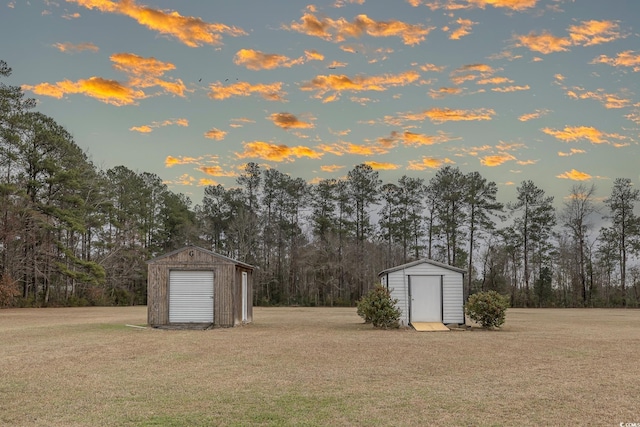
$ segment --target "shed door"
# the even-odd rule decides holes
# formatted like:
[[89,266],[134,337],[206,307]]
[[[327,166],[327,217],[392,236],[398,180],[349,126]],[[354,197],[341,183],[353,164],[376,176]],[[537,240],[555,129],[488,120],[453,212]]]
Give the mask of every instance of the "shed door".
[[247,272],[242,272],[242,321],[245,322],[248,320],[248,276]]
[[409,280],[410,286],[410,296],[411,300],[410,313],[410,322],[442,322],[442,281],[441,276],[415,276],[411,275]]
[[214,276],[213,271],[170,271],[169,286],[169,323],[213,323],[213,311],[214,303],[213,286]]

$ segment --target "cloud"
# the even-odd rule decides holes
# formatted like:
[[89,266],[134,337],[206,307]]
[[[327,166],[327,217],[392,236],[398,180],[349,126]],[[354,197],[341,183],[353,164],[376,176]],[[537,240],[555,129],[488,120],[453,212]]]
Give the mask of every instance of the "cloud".
[[484,156],[484,157],[480,159],[481,164],[485,166],[492,167],[498,166],[508,161],[515,160],[517,159],[514,156],[508,153],[499,153],[501,154]]
[[324,172],[335,172],[344,168],[344,166],[334,165],[323,165],[319,168]]
[[117,53],[110,56],[114,69],[128,74],[129,78],[128,86],[139,88],[146,88],[158,86],[166,93],[170,93],[182,97],[187,90],[182,80],[178,79],[174,81],[160,79],[167,71],[175,70],[175,66],[172,63],[160,61],[153,57],[143,57],[129,53]]
[[572,25],[569,29],[569,35],[574,45],[590,46],[610,42],[624,37],[619,33],[619,25],[612,21],[601,21],[591,20],[589,21],[584,21],[579,25]]
[[250,70],[255,70],[272,69],[281,67],[285,67],[289,68],[295,65],[299,65],[304,63],[304,58],[292,59],[283,55],[273,54],[268,54],[258,51],[250,49],[241,49],[235,54],[234,62],[236,65],[243,66]]
[[336,61],[335,60],[331,63],[326,67],[330,69],[341,68],[346,67],[348,64],[349,63]]
[[439,169],[442,165],[447,164],[456,164],[448,158],[440,159],[433,157],[428,157],[424,156],[419,160],[410,160],[407,169],[410,170],[417,170],[419,171],[429,169]]
[[586,153],[586,151],[581,149],[571,148],[569,152],[558,152],[558,156],[563,157],[567,157],[572,156],[578,154],[582,154]]
[[433,89],[429,90],[429,96],[434,99],[439,99],[443,98],[448,95],[457,95],[461,93],[462,92],[462,88],[454,87],[442,87],[436,90]]
[[510,79],[505,77],[495,76],[497,77],[492,77],[484,78],[475,82],[479,85],[484,85],[489,84],[496,85],[506,83],[513,83],[513,80]]
[[209,139],[213,139],[219,141],[223,140],[227,134],[227,132],[225,131],[220,130],[216,128],[213,128],[205,132],[204,136]]
[[207,175],[219,177],[235,177],[239,175],[234,171],[225,171],[222,167],[218,165],[212,166],[201,166],[196,169],[200,171]]
[[165,120],[161,122],[153,122],[149,125],[135,126],[128,129],[131,131],[136,131],[142,133],[150,133],[156,128],[168,126],[172,125],[176,125],[184,127],[188,127],[189,123],[187,119],[183,118],[179,118],[177,119],[171,119]]
[[372,169],[377,170],[395,170],[400,168],[400,166],[396,164],[384,162],[370,161],[366,161],[363,163],[371,167]]
[[557,130],[549,128],[543,128],[542,131],[547,134],[552,136],[564,142],[571,142],[585,139],[594,144],[608,143],[607,137],[618,136],[614,134],[606,134],[593,127],[585,126],[567,126],[562,130]]
[[577,99],[592,99],[598,101],[608,109],[614,109],[625,108],[631,104],[631,99],[621,97],[615,94],[610,94],[605,92],[604,89],[599,89],[595,91],[585,91],[580,88],[572,88],[571,90],[567,90],[567,94],[570,98]]
[[616,58],[611,58],[606,55],[601,55],[593,60],[592,60],[591,64],[607,64],[614,67],[631,67],[634,72],[640,72],[640,55],[630,50],[628,50],[617,54]]
[[444,66],[438,66],[434,64],[427,63],[427,64],[420,65],[419,67],[422,71],[429,72],[440,72],[445,71],[443,70],[447,68]]
[[467,0],[468,3],[476,7],[484,9],[487,6],[492,6],[496,8],[505,8],[517,11],[521,11],[535,7],[538,0]]
[[96,99],[102,102],[116,106],[120,106],[137,104],[137,100],[147,97],[143,91],[128,87],[115,80],[110,80],[99,77],[92,77],[88,79],[82,79],[75,82],[68,80],[61,81],[54,84],[46,83],[42,83],[34,86],[30,85],[22,85],[23,90],[30,90],[36,94],[48,96],[60,99],[67,94],[82,94]]
[[478,23],[467,19],[457,18],[456,22],[460,27],[451,32],[448,39],[454,40],[458,40],[463,37],[471,33],[472,27]]
[[185,157],[181,156],[177,157],[171,156],[167,156],[165,159],[165,167],[170,168],[177,165],[185,165],[192,164],[201,165],[205,158],[206,157]]
[[259,141],[244,143],[244,152],[236,154],[238,158],[258,158],[271,161],[282,162],[292,162],[294,157],[299,158],[306,157],[314,159],[320,159],[324,154],[304,146],[290,147],[286,145],[277,145]]
[[540,109],[538,110],[537,110],[533,113],[524,114],[519,117],[518,120],[524,122],[531,120],[537,119],[550,113],[552,111],[550,110],[544,109]]
[[286,130],[291,129],[308,129],[314,127],[313,123],[300,120],[294,115],[290,113],[282,112],[284,113],[275,113],[270,116],[270,118],[275,125],[281,128]]
[[104,13],[114,13],[130,17],[149,29],[175,38],[189,47],[198,47],[204,44],[216,45],[221,44],[222,34],[233,36],[247,35],[245,31],[240,28],[218,23],[208,23],[197,17],[183,16],[174,11],[165,11],[136,4],[135,0],[122,0],[118,1],[106,0],[65,0],[70,3],[75,3],[88,9],[96,9]]
[[75,53],[85,51],[98,52],[99,48],[94,44],[89,42],[76,44],[67,42],[63,43],[56,43],[52,45],[61,52],[70,53]]
[[525,86],[513,86],[501,87],[491,88],[492,91],[499,92],[504,92],[502,93],[520,91],[529,90],[531,86],[527,85],[523,85]]
[[218,100],[222,100],[236,96],[250,96],[254,94],[257,94],[270,101],[285,101],[286,92],[282,91],[282,82],[276,82],[269,84],[264,84],[260,83],[253,85],[247,82],[237,82],[227,86],[219,82],[217,82],[210,85],[211,91],[208,96],[213,99]]
[[315,50],[305,50],[305,56],[308,61],[314,60],[321,61],[325,59],[324,55],[319,52]]
[[351,23],[342,17],[336,20],[327,17],[319,18],[311,13],[305,13],[301,18],[299,22],[293,22],[288,26],[283,26],[284,29],[296,31],[307,35],[321,38],[328,41],[338,42],[342,42],[349,38],[358,38],[365,34],[374,37],[401,37],[405,45],[414,45],[424,41],[426,37],[433,28],[420,25],[414,25],[395,20],[387,21],[376,21],[363,14],[356,16]]
[[317,148],[323,151],[337,156],[341,156],[346,154],[367,156],[387,154],[392,146],[393,142],[388,143],[378,140],[379,145],[363,145],[346,142],[342,142],[333,144],[320,144]]
[[539,52],[544,54],[548,54],[556,52],[568,51],[568,49],[572,44],[572,40],[568,38],[557,37],[547,31],[544,31],[539,35],[534,32],[532,32],[527,35],[517,35],[515,39],[519,42],[515,45],[518,47],[525,47],[533,51]]
[[415,147],[428,146],[449,141],[453,139],[448,135],[441,132],[437,135],[429,135],[407,131],[400,132],[392,131],[389,137],[379,138],[377,140],[384,148],[393,148],[397,143],[401,143],[406,146]]
[[568,171],[556,176],[557,178],[574,180],[575,181],[583,181],[591,179],[593,177],[589,174],[584,172],[577,171],[576,169],[572,169],[571,171]]
[[242,118],[234,118],[230,120],[230,127],[235,128],[239,128],[244,126],[244,124],[249,123],[255,123],[255,120],[250,119],[245,117],[240,117]]
[[304,91],[316,91],[315,98],[321,98],[329,92],[334,93],[327,97],[322,102],[330,102],[338,99],[340,93],[346,91],[354,92],[367,91],[386,91],[389,87],[404,86],[417,81],[421,75],[418,72],[411,70],[396,74],[387,74],[375,76],[368,76],[358,75],[352,78],[345,75],[319,75],[310,81],[301,83],[300,89]]
[[73,19],[77,19],[81,17],[81,14],[76,12],[77,13],[67,13],[62,15],[61,14],[62,18],[69,20]]
[[473,110],[454,110],[446,108],[445,109],[437,108],[433,108],[424,112],[425,116],[429,118],[433,123],[440,124],[449,121],[474,121],[491,120],[495,113],[495,111],[491,109],[484,109],[484,108]]

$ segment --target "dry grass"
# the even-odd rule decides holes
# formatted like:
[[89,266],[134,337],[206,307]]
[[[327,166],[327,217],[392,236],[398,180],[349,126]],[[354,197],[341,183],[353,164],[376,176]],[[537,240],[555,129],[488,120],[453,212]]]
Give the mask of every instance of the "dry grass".
[[640,392],[640,310],[578,310],[510,309],[505,326],[499,331],[420,333],[408,330],[380,331],[363,324],[352,308],[255,308],[255,323],[241,328],[200,331],[179,331],[131,328],[124,325],[146,323],[146,307],[0,310],[0,425],[36,426],[332,425],[617,425],[621,422],[640,422],[638,399]]

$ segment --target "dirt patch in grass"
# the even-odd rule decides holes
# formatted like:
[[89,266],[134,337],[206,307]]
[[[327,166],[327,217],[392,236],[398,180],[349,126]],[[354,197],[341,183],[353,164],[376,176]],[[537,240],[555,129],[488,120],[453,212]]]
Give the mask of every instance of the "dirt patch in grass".
[[353,308],[254,308],[254,324],[236,328],[189,331],[126,327],[146,323],[146,307],[120,308],[88,308],[0,310],[0,425],[46,426],[103,425],[111,426],[308,425],[617,425],[621,422],[640,422],[637,399],[640,394],[640,310],[509,309],[505,326],[501,330],[427,333],[404,330],[381,331],[363,324]]

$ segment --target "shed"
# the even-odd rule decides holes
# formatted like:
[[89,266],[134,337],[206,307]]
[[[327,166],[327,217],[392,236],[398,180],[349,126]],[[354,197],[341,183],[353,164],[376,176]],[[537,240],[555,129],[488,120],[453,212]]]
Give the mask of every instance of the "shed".
[[148,325],[156,327],[169,326],[201,327],[206,326],[231,327],[253,321],[252,280],[253,266],[196,246],[188,246],[147,261],[148,268],[147,291]]
[[463,287],[465,270],[428,259],[423,259],[390,268],[379,273],[381,284],[390,290],[392,298],[399,300],[397,304],[401,311],[400,323],[404,326],[415,323],[430,322],[441,322],[445,324],[465,324]]

